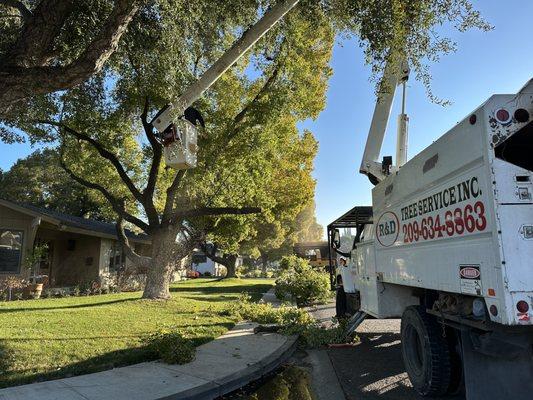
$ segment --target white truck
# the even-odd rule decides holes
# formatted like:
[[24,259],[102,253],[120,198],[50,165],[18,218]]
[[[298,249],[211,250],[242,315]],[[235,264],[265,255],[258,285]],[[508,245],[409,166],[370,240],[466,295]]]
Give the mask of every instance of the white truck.
[[408,70],[403,66],[397,74],[386,69],[384,78],[393,89],[379,94],[361,168],[375,185],[372,191],[372,208],[356,207],[328,227],[332,248],[339,247],[339,228],[349,226],[358,229],[347,265],[336,269],[338,312],[352,311],[352,329],[368,315],[378,318],[401,318],[402,353],[406,370],[414,388],[423,396],[445,395],[465,386],[467,399],[533,399],[533,79],[516,94],[494,95],[431,145],[405,163],[407,143],[407,119],[403,106],[399,120],[396,165],[392,165],[391,156],[378,160],[396,85],[403,83],[405,91]]

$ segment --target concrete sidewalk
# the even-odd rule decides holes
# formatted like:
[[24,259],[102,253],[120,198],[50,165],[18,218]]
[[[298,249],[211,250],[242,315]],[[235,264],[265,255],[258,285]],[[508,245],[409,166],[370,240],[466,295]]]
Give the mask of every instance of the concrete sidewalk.
[[8,388],[0,390],[0,400],[29,400],[33,399],[44,400],[150,400],[154,399],[205,400],[212,399],[237,389],[275,369],[291,355],[296,346],[296,337],[270,333],[253,334],[254,323],[239,323],[230,331],[213,341],[198,347],[195,360],[190,363],[182,365],[170,365],[158,361],[142,363],[92,374]]

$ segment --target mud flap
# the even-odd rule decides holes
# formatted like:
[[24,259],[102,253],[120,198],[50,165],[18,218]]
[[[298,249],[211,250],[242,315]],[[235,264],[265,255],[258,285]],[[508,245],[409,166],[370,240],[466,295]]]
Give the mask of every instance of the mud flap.
[[512,351],[508,353],[508,357],[489,355],[487,350],[494,346],[494,341],[489,345],[482,343],[468,330],[462,330],[461,335],[466,395],[466,400],[501,400],[505,399],[522,400],[529,400],[533,398],[533,358],[531,345],[520,347],[522,351]]

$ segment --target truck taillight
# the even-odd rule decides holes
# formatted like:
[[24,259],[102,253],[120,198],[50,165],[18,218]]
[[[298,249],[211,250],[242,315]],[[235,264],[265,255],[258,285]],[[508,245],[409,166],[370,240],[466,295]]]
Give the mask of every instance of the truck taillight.
[[506,109],[502,108],[496,111],[495,116],[499,123],[507,123],[509,122],[511,118],[510,114]]
[[517,310],[521,313],[527,313],[529,309],[529,305],[526,301],[522,300],[521,300],[517,302],[516,306]]

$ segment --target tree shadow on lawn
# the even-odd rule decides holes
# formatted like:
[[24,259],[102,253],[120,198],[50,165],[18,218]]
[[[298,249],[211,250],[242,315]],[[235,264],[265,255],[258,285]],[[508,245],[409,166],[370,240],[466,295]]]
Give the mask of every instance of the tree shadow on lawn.
[[95,303],[80,304],[60,306],[54,307],[38,307],[16,308],[0,308],[0,313],[14,312],[35,311],[43,311],[61,309],[74,309],[95,307],[102,306],[110,305],[120,303],[140,300],[142,298],[133,298],[121,299],[106,301]]
[[[14,342],[37,341],[43,342],[50,341],[66,341],[89,340],[112,339],[137,338],[142,338],[148,335],[143,333],[144,334],[118,335],[106,335],[96,336],[74,337],[57,337],[53,338],[33,337],[26,337],[12,338],[0,337],[0,357],[2,357],[2,352],[6,349],[2,349],[2,343]],[[186,323],[188,324],[175,324],[170,327],[173,329],[193,329],[197,328],[220,327],[228,330],[234,327],[236,323],[230,322],[222,322],[204,323],[200,322],[196,324]],[[3,363],[2,365],[3,357],[0,361],[0,373],[2,370]],[[190,340],[197,340],[196,337]],[[215,335],[211,338],[214,339]]]
[[[11,364],[14,360],[14,354],[7,349],[5,340],[0,340],[0,388],[3,388],[76,376],[85,374],[94,373],[144,362],[152,361],[158,359],[157,354],[149,346],[145,345],[138,347],[113,351],[103,354],[81,361],[66,365],[59,368],[55,366],[51,366],[49,371],[39,372],[32,372],[33,368],[10,370]],[[188,339],[195,347],[215,339],[215,335],[206,335]],[[225,324],[211,324],[223,326]]]
[[259,284],[254,286],[246,285],[224,286],[207,287],[203,286],[193,287],[180,287],[179,285],[171,287],[169,291],[178,293],[187,292],[192,292],[204,294],[235,294],[248,293],[251,295],[255,295],[264,293],[269,290],[273,286],[270,284]]
[[[220,296],[205,296],[200,297],[188,296],[180,296],[181,299],[185,299],[190,300],[206,302],[233,302],[237,300],[238,300],[238,295],[237,297],[235,293],[234,295]],[[259,294],[255,293],[253,294],[257,295]]]

